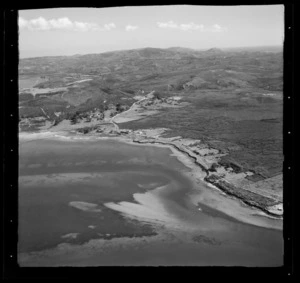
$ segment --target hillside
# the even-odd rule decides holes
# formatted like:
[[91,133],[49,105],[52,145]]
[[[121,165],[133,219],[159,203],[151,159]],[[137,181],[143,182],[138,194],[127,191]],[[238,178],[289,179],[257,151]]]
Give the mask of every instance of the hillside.
[[[167,49],[149,48],[84,55],[55,57],[32,58],[20,60],[19,70],[20,78],[31,78],[44,77],[35,86],[39,93],[43,89],[52,89],[65,87],[69,88],[65,92],[55,93],[49,93],[45,92],[32,98],[29,91],[20,91],[20,97],[21,115],[26,115],[26,107],[34,107],[34,100],[38,99],[45,107],[49,100],[54,100],[61,111],[61,106],[67,103],[72,106],[78,106],[90,99],[114,100],[128,92],[127,98],[135,94],[141,89],[148,91],[155,89],[161,91],[177,91],[187,93],[195,91],[210,90],[248,89],[260,91],[282,91],[282,53],[248,52],[243,51],[237,52],[229,52],[214,48],[204,51],[199,51],[177,47]],[[48,99],[43,103],[45,95]]]

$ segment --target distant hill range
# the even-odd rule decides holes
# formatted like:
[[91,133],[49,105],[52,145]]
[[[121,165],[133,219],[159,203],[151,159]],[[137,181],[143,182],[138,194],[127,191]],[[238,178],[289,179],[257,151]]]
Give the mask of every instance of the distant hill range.
[[139,54],[143,57],[160,56],[164,56],[169,55],[173,56],[177,53],[184,54],[194,54],[200,56],[209,53],[234,52],[241,52],[245,51],[254,52],[283,52],[283,46],[256,46],[254,47],[231,47],[221,48],[199,49],[195,49],[184,47],[171,47],[166,49],[149,47],[145,48],[124,50],[118,50],[99,53],[93,54],[76,54],[68,56],[49,56],[39,57],[21,58],[21,60],[29,60],[33,59],[37,60],[40,58],[63,58],[68,57],[75,58],[85,56],[97,55],[105,57],[120,55]]
[[272,52],[274,53],[283,52],[283,45],[281,46],[268,46],[244,47],[225,48],[223,48],[224,51],[243,52],[241,51],[256,52]]

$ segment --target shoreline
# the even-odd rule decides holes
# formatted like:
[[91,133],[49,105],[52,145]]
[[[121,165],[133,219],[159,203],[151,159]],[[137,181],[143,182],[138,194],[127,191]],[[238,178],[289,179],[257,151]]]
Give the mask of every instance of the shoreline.
[[[148,141],[130,139],[123,137],[107,137],[113,139],[132,144],[139,145],[151,146],[151,145],[159,147],[167,147],[171,149],[174,154],[174,149],[176,156],[176,151],[181,153],[185,155],[189,159],[194,160],[190,162],[197,166],[195,167],[200,167],[203,173],[201,176],[201,181],[217,190],[221,192],[228,197],[232,197],[250,207],[258,210],[260,215],[264,215],[270,218],[275,219],[282,220],[282,216],[272,212],[261,205],[258,204],[254,201],[249,200],[235,192],[230,191],[230,190],[216,182],[211,181],[208,177],[210,177],[208,169],[200,162],[198,158],[190,154],[190,152],[185,150],[179,146],[173,143],[167,142],[162,141],[157,139],[152,141],[146,140]],[[186,166],[186,161],[179,160]],[[229,182],[228,185],[232,185]],[[272,206],[279,205],[276,204]]]
[[[279,219],[283,219],[283,211],[282,192],[277,192],[276,196],[268,194],[262,193],[256,190],[256,184],[249,182],[245,187],[239,183],[247,180],[247,176],[253,175],[252,171],[243,172],[244,176],[240,177],[236,172],[231,173],[223,166],[218,163],[218,159],[222,155],[216,149],[204,146],[205,153],[199,153],[204,151],[190,144],[201,143],[199,140],[187,139],[180,137],[164,138],[160,136],[166,129],[161,128],[149,129],[142,129],[138,131],[121,130],[118,125],[128,121],[137,120],[141,119],[145,115],[150,117],[153,113],[143,111],[143,114],[133,111],[138,109],[142,101],[151,99],[155,91],[152,91],[144,97],[132,104],[129,109],[110,118],[104,119],[102,123],[91,123],[91,125],[68,125],[51,127],[41,130],[46,134],[58,132],[63,135],[67,132],[71,132],[76,133],[80,132],[87,133],[99,132],[111,138],[117,137],[117,139],[130,141],[135,144],[141,144],[158,146],[159,145],[166,145],[186,155],[190,159],[192,159],[194,164],[200,167],[205,174],[203,180],[206,184],[210,184],[230,197],[234,197],[245,204],[260,211],[269,216]],[[258,184],[268,192],[270,188],[264,184]],[[212,159],[205,154],[212,154]],[[91,130],[86,130],[88,128]]]
[[[267,221],[267,219],[271,219],[276,221],[283,221],[282,217],[277,217],[267,213],[259,208],[253,205],[246,203],[241,199],[232,195],[226,193],[218,187],[211,183],[206,181],[206,169],[205,172],[199,164],[198,164],[196,159],[191,156],[186,152],[179,149],[175,145],[171,144],[156,142],[139,142],[132,140],[114,137],[112,139],[134,145],[147,146],[154,146],[158,147],[169,148],[176,157],[180,162],[191,170],[191,173],[186,173],[187,177],[192,181],[195,187],[198,187],[199,180],[201,182],[212,192],[211,188],[213,188],[216,193],[224,196],[224,201],[234,200],[231,202],[231,206],[226,207],[222,206],[223,208],[222,212],[244,223],[261,227],[279,230],[283,229],[282,225],[269,225],[263,221],[259,221],[256,217],[264,217]],[[236,213],[242,206],[245,211],[240,211],[241,215],[236,215],[229,210],[233,205]],[[247,215],[245,213],[250,213],[250,216],[253,216],[253,219],[247,219]],[[198,204],[194,200],[194,204],[197,205]],[[199,168],[201,168],[201,172],[199,172]],[[213,208],[219,210],[215,207],[211,207]],[[254,209],[256,212],[252,213]],[[107,139],[111,139],[109,136]],[[217,200],[214,197],[213,200]],[[205,193],[209,193],[209,190],[208,191]],[[190,160],[193,159],[194,161]]]
[[[189,200],[197,207],[201,206],[201,202],[236,219],[244,223],[270,229],[282,230],[282,218],[276,217],[269,215],[257,207],[245,203],[239,198],[227,194],[222,190],[213,184],[205,180],[207,174],[207,170],[203,170],[196,158],[190,155],[186,151],[182,150],[173,144],[158,141],[148,142],[139,141],[123,136],[98,136],[93,134],[82,136],[77,134],[67,135],[71,132],[64,131],[58,132],[50,131],[46,132],[28,133],[20,133],[19,136],[20,140],[28,141],[42,138],[56,138],[70,141],[85,140],[114,140],[137,146],[151,146],[169,148],[173,155],[185,166],[190,169],[189,173],[185,172],[185,175],[191,180],[196,191]],[[199,191],[199,182],[203,185]]]

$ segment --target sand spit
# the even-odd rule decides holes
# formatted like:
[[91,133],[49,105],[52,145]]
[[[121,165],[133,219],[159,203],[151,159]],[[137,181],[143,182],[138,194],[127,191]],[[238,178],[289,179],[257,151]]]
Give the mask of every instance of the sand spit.
[[79,233],[71,233],[61,236],[61,238],[66,239],[64,238],[71,239],[76,239]]
[[99,137],[83,136],[79,135],[75,135],[65,131],[44,131],[31,133],[27,132],[23,132],[19,133],[19,140],[20,142],[41,139],[58,139],[68,141],[73,141],[75,142],[79,140],[86,140],[99,139]]
[[163,203],[158,196],[151,192],[152,193],[138,194],[133,194],[134,200],[138,203],[127,202],[123,201],[118,203],[108,202],[110,203],[105,203],[105,206],[116,211],[121,212],[124,216],[142,221],[158,224],[162,224],[164,225],[168,224],[175,228],[178,223],[175,220],[164,208]]
[[98,209],[98,205],[93,203],[83,202],[78,201],[74,201],[69,203],[69,206],[76,208],[80,210],[91,212],[100,212],[102,211],[99,207]]
[[56,134],[52,132],[40,132],[32,133],[22,132],[20,133],[19,134],[19,140],[22,141],[28,141],[38,139],[40,139],[52,137]]
[[66,84],[66,86],[75,85],[73,84],[83,83],[84,82],[94,80],[92,79],[83,79],[85,80],[80,80],[76,81]]
[[38,94],[48,94],[60,92],[66,91],[69,89],[66,87],[48,88],[37,88],[31,87],[33,88],[22,89],[22,92],[25,93],[29,93],[33,95],[34,97]]
[[157,187],[158,185],[158,183],[149,183],[145,184],[138,184],[137,183],[138,187],[149,190],[149,189],[153,189]]
[[105,206],[111,209],[118,211],[126,217],[155,225],[161,225],[166,228],[177,229],[182,231],[195,230],[199,230],[199,223],[196,223],[196,225],[192,225],[187,221],[183,221],[179,218],[174,215],[174,207],[176,204],[172,203],[173,209],[167,209],[168,198],[162,194],[168,191],[172,191],[180,189],[174,181],[164,186],[158,187],[155,189],[145,193],[137,193],[133,195],[135,202],[130,202],[124,201],[117,203],[110,202],[105,204]]

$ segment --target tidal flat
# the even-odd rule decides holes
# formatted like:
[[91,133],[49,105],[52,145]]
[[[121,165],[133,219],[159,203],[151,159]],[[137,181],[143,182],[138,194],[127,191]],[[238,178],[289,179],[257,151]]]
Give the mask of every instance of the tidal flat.
[[[267,219],[270,224],[268,228],[248,224],[227,214],[224,208],[226,202],[230,204],[232,200],[223,196],[219,192],[208,189],[204,182],[194,182],[191,178],[191,168],[187,166],[168,148],[153,146],[140,146],[126,143],[111,139],[65,139],[54,137],[48,137],[40,139],[20,140],[19,155],[19,226],[18,261],[21,266],[90,266],[113,265],[224,265],[247,266],[281,266],[283,262],[283,237],[281,229],[271,229],[273,223],[279,220]],[[216,199],[208,201],[209,192],[213,195],[219,195],[219,203]]]

